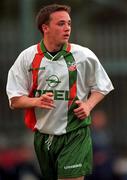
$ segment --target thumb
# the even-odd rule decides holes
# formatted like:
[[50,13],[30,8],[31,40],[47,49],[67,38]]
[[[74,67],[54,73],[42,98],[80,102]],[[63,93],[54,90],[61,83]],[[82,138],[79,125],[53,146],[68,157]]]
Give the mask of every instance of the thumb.
[[79,106],[80,106],[82,102],[80,100],[76,100],[75,103]]
[[55,95],[51,92],[49,92],[45,94],[48,95],[46,96],[52,97]]

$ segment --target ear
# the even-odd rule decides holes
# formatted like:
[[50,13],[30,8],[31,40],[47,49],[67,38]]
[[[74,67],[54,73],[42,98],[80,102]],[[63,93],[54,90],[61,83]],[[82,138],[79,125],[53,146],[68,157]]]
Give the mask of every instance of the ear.
[[43,23],[42,28],[42,29],[45,34],[48,30],[48,25],[44,24]]

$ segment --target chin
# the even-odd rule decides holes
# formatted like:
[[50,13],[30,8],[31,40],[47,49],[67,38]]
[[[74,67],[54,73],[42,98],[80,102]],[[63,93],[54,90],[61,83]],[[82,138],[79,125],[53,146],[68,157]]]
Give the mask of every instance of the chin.
[[64,39],[63,42],[63,44],[68,43],[69,39]]
[[62,44],[62,46],[67,43],[68,43],[68,39],[64,40],[63,40],[57,43],[58,46],[61,46]]

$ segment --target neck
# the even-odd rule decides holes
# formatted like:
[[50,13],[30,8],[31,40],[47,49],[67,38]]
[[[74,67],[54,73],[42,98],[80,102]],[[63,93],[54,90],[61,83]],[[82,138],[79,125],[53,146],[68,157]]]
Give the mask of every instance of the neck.
[[55,52],[61,50],[61,49],[63,45],[61,44],[56,44],[52,42],[48,41],[47,41],[44,39],[43,41],[46,48],[49,52]]

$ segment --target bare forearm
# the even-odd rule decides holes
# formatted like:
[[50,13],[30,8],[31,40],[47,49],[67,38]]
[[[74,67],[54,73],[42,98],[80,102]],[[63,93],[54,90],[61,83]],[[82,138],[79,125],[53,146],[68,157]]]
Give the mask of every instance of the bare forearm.
[[12,109],[23,108],[29,108],[36,107],[46,109],[51,109],[55,108],[55,106],[53,98],[53,94],[49,92],[50,93],[43,94],[43,95],[39,97],[35,97],[31,98],[26,96],[17,97],[13,97],[11,100],[11,107]]
[[31,98],[26,96],[22,96],[20,97],[13,97],[11,100],[11,107],[12,109],[23,108],[28,108],[35,107],[36,98]]
[[75,102],[78,106],[78,108],[74,109],[74,112],[77,117],[82,120],[89,116],[91,111],[104,97],[104,95],[98,92],[92,92],[89,98],[85,102],[80,100],[78,100]]
[[92,92],[89,98],[86,102],[87,106],[88,105],[90,109],[90,112],[104,97],[104,95],[102,93],[98,92]]

